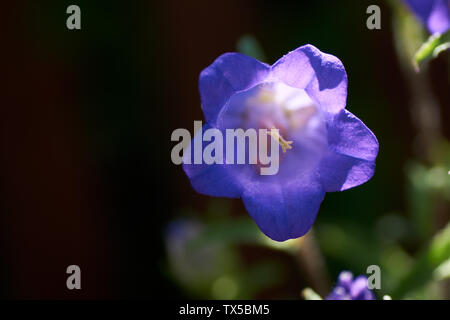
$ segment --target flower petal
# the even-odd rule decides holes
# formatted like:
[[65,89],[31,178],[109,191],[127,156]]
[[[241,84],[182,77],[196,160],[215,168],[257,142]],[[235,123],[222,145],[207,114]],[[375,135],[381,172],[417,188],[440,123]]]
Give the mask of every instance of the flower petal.
[[450,3],[445,0],[436,0],[434,6],[427,23],[427,26],[431,33],[444,33],[450,29]]
[[375,136],[360,119],[347,110],[344,110],[337,114],[332,121],[328,123],[328,137],[329,147],[336,152],[342,154],[361,159],[373,161],[377,157],[379,147],[378,142]]
[[373,176],[375,169],[375,163],[371,161],[362,160],[334,153],[330,153],[321,163],[321,177],[323,186],[327,192],[343,191],[360,185],[368,181]]
[[[194,164],[193,160],[194,148],[194,144],[195,136],[187,148],[183,160],[183,169],[188,177],[194,190],[199,193],[206,195],[219,197],[238,198],[242,193],[240,184],[231,170],[230,167],[225,164],[206,164],[203,160],[201,164]],[[212,127],[206,123],[201,130],[204,132]],[[190,156],[190,163],[187,163],[186,158]],[[205,143],[203,143],[202,154],[205,147]],[[223,155],[224,159],[223,163],[225,163],[225,152]]]
[[351,287],[353,280],[353,275],[351,272],[347,271],[343,271],[339,274],[338,279],[338,286],[342,287],[349,291]]
[[350,295],[353,301],[354,300],[375,300],[374,296],[372,292],[368,287],[367,282],[367,278],[364,276],[358,276],[354,281],[352,284],[350,291]]
[[253,58],[237,53],[226,53],[217,58],[214,62],[200,73],[199,82],[199,89],[201,97],[202,108],[206,121],[214,125],[218,114],[222,108],[233,94],[240,91],[246,90],[262,82],[267,77],[269,70],[269,66]]
[[259,227],[267,236],[276,241],[283,241],[300,237],[307,233],[311,227],[315,219],[321,203],[324,197],[325,193],[318,179],[311,175],[309,178],[304,177],[288,184],[256,182],[247,185],[242,197],[247,210]]
[[315,47],[311,45],[305,45],[289,53],[276,62],[272,67],[272,76],[282,81],[286,84],[293,87],[303,89],[317,102],[324,111],[331,113],[336,113],[345,108],[347,95],[347,75],[344,67],[341,61],[334,56],[323,53]]
[[450,8],[448,0],[430,0],[426,1],[422,0],[404,0],[410,8],[421,21],[428,29],[432,33],[443,33],[450,28]]
[[326,298],[326,300],[352,300],[350,296],[347,292],[345,288],[340,286],[336,286],[332,291]]
[[320,169],[321,180],[325,189],[327,192],[342,191],[357,186],[366,182],[373,176],[375,168],[375,161],[379,147],[378,142],[374,134],[365,126],[363,122],[347,110],[343,110],[329,123],[328,132],[329,151],[324,157],[321,162]]

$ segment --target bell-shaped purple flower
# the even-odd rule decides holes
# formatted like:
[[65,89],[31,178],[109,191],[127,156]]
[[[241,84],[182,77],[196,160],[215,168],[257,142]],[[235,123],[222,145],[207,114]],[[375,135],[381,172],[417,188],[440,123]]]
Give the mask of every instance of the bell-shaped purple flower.
[[196,192],[207,195],[242,199],[247,210],[262,231],[273,240],[280,241],[303,236],[311,228],[326,192],[342,191],[366,183],[373,175],[379,146],[375,136],[357,117],[345,109],[347,94],[347,74],[340,60],[332,55],[323,53],[311,45],[305,45],[287,54],[271,66],[239,53],[225,53],[200,73],[199,86],[203,111],[206,121],[203,130],[211,128],[224,132],[228,129],[279,129],[279,134],[275,137],[281,148],[278,173],[274,175],[260,175],[260,164],[219,164],[195,164],[184,161],[183,168]]
[[364,276],[359,276],[354,279],[352,273],[347,271],[342,271],[339,276],[337,284],[330,294],[326,298],[326,300],[375,300],[375,296],[373,292],[368,288],[367,282],[367,278]]
[[437,33],[444,33],[450,29],[450,0],[404,0],[408,6],[432,34]]

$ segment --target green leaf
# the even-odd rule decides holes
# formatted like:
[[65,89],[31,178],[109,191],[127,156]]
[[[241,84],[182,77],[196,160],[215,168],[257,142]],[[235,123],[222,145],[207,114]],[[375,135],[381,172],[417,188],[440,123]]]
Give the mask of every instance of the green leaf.
[[254,58],[258,60],[263,62],[267,61],[263,50],[262,47],[255,37],[251,35],[244,35],[238,40],[237,45],[237,49],[239,52]]
[[450,279],[450,257],[448,260],[443,263],[435,270],[433,275],[436,280],[439,280]]
[[261,245],[263,242],[263,238],[262,234],[258,229],[255,223],[250,218],[237,218],[233,219],[228,219],[221,221],[217,221],[207,224],[199,235],[189,243],[187,250],[196,250],[205,244],[214,245],[212,244],[221,245],[244,244],[254,244]]
[[310,288],[305,288],[302,292],[302,296],[303,296],[305,300],[323,300],[321,296],[319,295],[314,291]]
[[422,288],[433,280],[433,275],[435,275],[435,270],[450,258],[450,222],[446,227],[437,234],[432,240],[430,244],[419,256],[414,265],[406,274],[400,282],[396,289],[392,293],[392,297],[401,298],[410,293]]
[[413,63],[417,71],[420,65],[426,61],[437,57],[441,52],[449,48],[450,48],[450,31],[445,32],[447,33],[441,34],[437,33],[430,36],[426,42],[422,45],[416,53],[414,59]]

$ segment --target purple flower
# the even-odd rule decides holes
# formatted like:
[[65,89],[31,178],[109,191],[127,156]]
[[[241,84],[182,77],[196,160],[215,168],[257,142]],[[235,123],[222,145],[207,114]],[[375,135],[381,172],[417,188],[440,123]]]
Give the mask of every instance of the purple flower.
[[444,33],[450,29],[450,0],[404,0],[409,7],[419,19],[428,29],[432,34],[437,33]]
[[340,273],[338,278],[338,282],[336,286],[332,291],[326,298],[326,300],[375,300],[375,297],[372,291],[368,289],[367,282],[367,278],[364,276],[359,276],[355,279],[353,279],[353,273],[346,271]]
[[275,137],[283,150],[280,154],[278,174],[272,175],[260,175],[260,164],[189,164],[184,160],[183,168],[196,192],[207,195],[242,199],[247,210],[262,231],[273,240],[280,241],[303,236],[311,228],[326,192],[342,191],[365,183],[373,176],[378,148],[377,138],[357,117],[345,109],[347,94],[347,74],[339,58],[321,52],[312,45],[305,45],[287,54],[271,66],[239,53],[225,53],[200,73],[199,84],[203,112],[207,122],[202,129],[214,128],[223,132],[227,129],[234,128],[250,129],[277,128],[280,134]]

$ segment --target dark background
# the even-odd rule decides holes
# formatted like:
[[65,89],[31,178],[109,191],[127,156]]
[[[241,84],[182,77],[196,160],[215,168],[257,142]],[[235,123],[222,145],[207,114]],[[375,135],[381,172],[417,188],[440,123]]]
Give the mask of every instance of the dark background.
[[[170,135],[175,128],[193,129],[193,121],[203,119],[197,84],[199,72],[223,52],[236,51],[237,40],[244,34],[250,34],[260,41],[270,64],[289,51],[307,43],[342,59],[349,76],[348,109],[359,117],[376,135],[381,144],[376,176],[364,187],[337,194],[327,194],[317,221],[349,220],[361,226],[371,225],[382,212],[404,211],[406,207],[404,165],[409,158],[422,156],[414,147],[415,128],[410,119],[411,93],[401,72],[394,45],[390,7],[383,1],[245,1],[239,0],[217,1],[206,0],[184,1],[77,1],[16,1],[3,4],[2,19],[5,24],[2,49],[3,75],[1,116],[2,142],[0,161],[1,184],[0,195],[0,297],[9,299],[80,298],[176,298],[185,296],[165,273],[164,229],[167,223],[176,216],[179,208],[188,207],[203,210],[210,198],[195,193],[181,168],[172,164]],[[449,119],[450,98],[446,55],[430,64],[429,75],[442,110],[441,119]],[[82,272],[82,291],[66,289],[66,267],[71,264],[80,265]],[[366,7],[376,3],[382,8],[382,30],[366,29]],[[72,32],[66,28],[66,8],[72,4],[80,5],[82,30]],[[242,204],[231,200],[233,211],[245,212]],[[443,125],[443,135],[449,138],[449,128]],[[333,273],[344,267],[336,264]],[[346,210],[351,202],[352,214]]]

